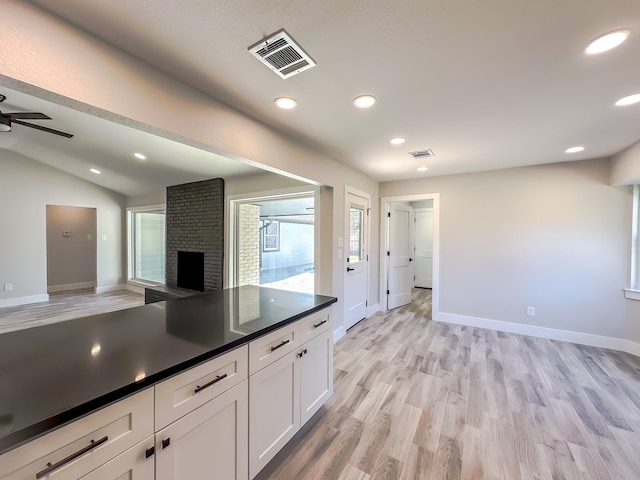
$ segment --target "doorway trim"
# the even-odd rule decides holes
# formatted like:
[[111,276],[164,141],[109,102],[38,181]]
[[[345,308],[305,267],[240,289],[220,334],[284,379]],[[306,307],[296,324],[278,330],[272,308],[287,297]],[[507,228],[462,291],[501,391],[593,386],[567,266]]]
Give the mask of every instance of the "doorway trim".
[[388,262],[386,252],[388,243],[389,227],[388,220],[389,204],[392,202],[411,202],[425,200],[433,200],[433,277],[432,300],[432,320],[439,321],[439,301],[440,285],[439,281],[440,253],[440,193],[427,193],[425,194],[418,194],[381,197],[380,224],[380,264],[381,268],[380,283],[380,309],[384,312],[388,310],[388,299],[386,294],[388,278]]

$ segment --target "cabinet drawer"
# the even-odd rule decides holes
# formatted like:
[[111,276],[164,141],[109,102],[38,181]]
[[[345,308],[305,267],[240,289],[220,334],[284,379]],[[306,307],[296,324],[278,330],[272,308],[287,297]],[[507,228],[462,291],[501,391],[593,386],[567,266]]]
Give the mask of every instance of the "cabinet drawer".
[[0,457],[0,480],[32,480],[37,479],[76,480],[111,459],[153,434],[153,389],[150,388],[102,409],[7,453]]
[[249,343],[249,374],[251,375],[278,359],[291,352],[301,344],[299,337],[299,322],[295,322],[270,333]]
[[327,308],[314,313],[300,320],[301,336],[301,342],[305,342],[331,329],[331,308]]
[[245,345],[186,371],[160,383],[155,386],[155,414],[156,430],[161,429],[248,378],[248,347]]
[[154,437],[152,436],[139,444],[129,449],[80,479],[81,480],[153,480],[155,472],[155,456],[152,452],[155,447],[154,442]]

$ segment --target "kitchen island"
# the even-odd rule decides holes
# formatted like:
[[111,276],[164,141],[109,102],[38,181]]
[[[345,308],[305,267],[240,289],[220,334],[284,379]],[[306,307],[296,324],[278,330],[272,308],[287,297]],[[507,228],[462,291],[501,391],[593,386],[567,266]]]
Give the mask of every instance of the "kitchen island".
[[[269,384],[275,385],[291,376],[296,385],[290,384],[303,398],[291,407],[299,417],[304,398],[299,384],[331,367],[332,337],[330,307],[336,298],[251,286],[243,286],[193,297],[166,301],[129,309],[0,335],[0,454],[0,479],[23,478],[13,473],[24,466],[18,458],[33,445],[63,432],[131,399],[139,399],[140,407],[152,429],[141,434],[150,446],[143,448],[147,459],[158,450],[167,448],[157,432],[173,423],[232,391],[240,398]],[[97,457],[113,441],[99,438],[89,430],[87,446],[78,449],[72,440],[49,460],[43,447],[23,460],[41,462],[40,478],[48,478],[47,465],[72,472],[72,465],[87,457]],[[260,427],[260,411],[275,408],[267,404],[270,393],[264,390],[261,403],[245,398],[238,406],[237,415],[242,415],[243,406],[248,403],[249,417],[253,418],[250,441],[256,443],[250,477],[254,476],[285,443],[265,454],[262,442],[269,448],[269,433]],[[315,358],[306,347],[314,342],[323,347],[307,376],[299,374],[307,358]],[[173,384],[190,375],[194,378],[185,381],[196,385],[186,394]],[[326,372],[331,384],[323,386],[322,404],[332,392],[332,372]],[[84,448],[91,449],[64,464],[59,463]],[[287,437],[304,423],[298,418],[297,425],[287,429]],[[231,478],[247,478],[241,467]],[[271,394],[279,395],[286,386],[281,383]],[[168,404],[159,407],[164,388]],[[238,444],[249,434],[240,432]],[[312,412],[321,405],[314,400]],[[236,417],[235,426],[243,423]]]

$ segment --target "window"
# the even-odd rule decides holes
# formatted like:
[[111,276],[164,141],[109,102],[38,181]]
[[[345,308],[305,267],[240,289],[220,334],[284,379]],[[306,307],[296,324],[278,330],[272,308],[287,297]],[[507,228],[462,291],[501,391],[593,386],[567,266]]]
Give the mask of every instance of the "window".
[[640,185],[633,185],[632,216],[631,241],[631,254],[630,277],[629,288],[625,290],[625,296],[631,299],[640,300]]
[[313,293],[314,287],[315,198],[312,192],[302,191],[270,196],[246,197],[230,200],[232,235],[229,267],[231,271],[229,284],[234,286],[247,285],[260,285],[275,288]]
[[358,262],[363,261],[364,241],[363,223],[364,215],[364,209],[360,206],[350,206],[350,227],[349,250],[348,262]]
[[280,225],[279,221],[272,220],[268,220],[263,222],[262,231],[262,250],[265,252],[280,251]]
[[129,242],[128,263],[129,281],[157,284],[164,284],[165,280],[165,206],[154,206],[129,209],[128,214],[128,236]]

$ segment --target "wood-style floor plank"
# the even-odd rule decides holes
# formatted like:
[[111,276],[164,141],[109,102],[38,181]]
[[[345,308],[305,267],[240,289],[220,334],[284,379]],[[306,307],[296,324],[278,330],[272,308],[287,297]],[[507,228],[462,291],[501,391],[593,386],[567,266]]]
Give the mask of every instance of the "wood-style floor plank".
[[[257,480],[382,480],[520,480],[629,480],[640,478],[640,358],[620,352],[464,326],[431,322],[430,290],[415,289],[412,304],[370,318],[356,325],[335,347],[335,394],[313,420],[315,424],[301,432],[260,474]],[[318,438],[327,435],[326,443]]]
[[97,294],[93,293],[93,289],[85,289],[49,294],[49,301],[11,307],[0,308],[0,334],[12,331],[98,314],[144,305],[144,296],[131,291],[126,290]]

